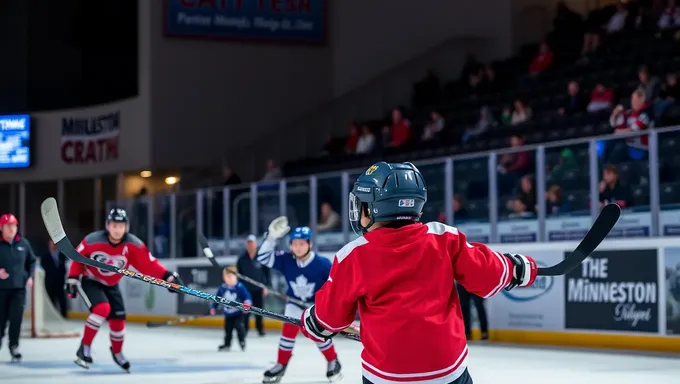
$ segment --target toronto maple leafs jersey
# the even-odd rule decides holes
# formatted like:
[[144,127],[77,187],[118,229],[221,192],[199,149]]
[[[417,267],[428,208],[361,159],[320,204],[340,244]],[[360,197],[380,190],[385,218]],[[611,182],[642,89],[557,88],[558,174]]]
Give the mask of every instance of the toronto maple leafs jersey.
[[[240,302],[246,304],[252,305],[252,299],[251,295],[244,285],[240,282],[237,282],[236,286],[230,287],[224,282],[218,289],[216,295],[232,301]],[[241,309],[223,306],[224,316],[231,316],[238,315],[242,313]],[[212,309],[217,309],[218,304],[214,303],[210,305]]]
[[275,241],[271,240],[266,240],[261,246],[257,256],[258,261],[266,266],[277,270],[282,273],[288,285],[287,296],[296,298],[304,302],[313,303],[316,292],[322,287],[329,277],[331,266],[331,261],[313,252],[310,254],[309,258],[303,261],[298,260],[291,252],[275,250]]

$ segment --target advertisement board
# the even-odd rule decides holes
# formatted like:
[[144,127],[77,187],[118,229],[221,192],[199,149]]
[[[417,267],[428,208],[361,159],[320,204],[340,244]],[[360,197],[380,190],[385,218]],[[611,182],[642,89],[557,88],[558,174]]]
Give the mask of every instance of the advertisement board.
[[[491,327],[495,329],[559,330],[564,329],[564,286],[562,277],[539,276],[533,286],[526,288],[519,288],[509,291],[502,290],[499,294],[490,299],[491,315]],[[538,251],[530,253],[540,267],[554,265],[562,260],[562,251],[555,250],[553,251]]]
[[680,247],[665,248],[665,254],[664,271],[666,302],[661,304],[666,306],[666,333],[670,335],[680,335]]
[[[179,266],[176,271],[182,278],[186,286],[201,291],[215,294],[219,287],[223,282],[222,271],[210,265],[211,266]],[[179,314],[192,315],[203,315],[209,312],[210,302],[204,300],[190,295],[177,295],[177,311]]]
[[566,275],[564,292],[565,296],[565,329],[579,329],[595,331],[620,331],[658,333],[659,329],[659,294],[657,249],[634,249],[636,250],[595,251],[577,268]]
[[165,32],[166,36],[243,41],[260,41],[284,43],[303,43],[318,44],[325,43],[327,30],[327,0],[285,1],[248,1],[238,0],[221,2],[198,0],[165,0]]

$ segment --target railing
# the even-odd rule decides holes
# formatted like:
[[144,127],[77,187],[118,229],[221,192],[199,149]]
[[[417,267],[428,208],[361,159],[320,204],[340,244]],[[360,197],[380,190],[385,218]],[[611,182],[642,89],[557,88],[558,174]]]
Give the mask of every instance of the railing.
[[[625,140],[640,137],[637,133],[572,140],[436,159],[417,163],[428,185],[428,199],[422,221],[440,220],[458,226],[472,241],[495,243],[575,240],[582,237],[599,211],[599,190],[602,171],[606,160],[614,160],[625,193],[615,198],[628,201],[621,219],[610,236],[623,238],[667,236],[680,236],[680,126],[648,132],[649,150],[642,158],[630,158]],[[314,247],[321,251],[335,251],[355,237],[348,224],[348,196],[352,183],[363,169],[263,183],[196,190],[188,193],[149,196],[141,199],[107,203],[109,208],[117,204],[128,209],[132,217],[131,231],[139,235],[158,257],[193,257],[200,254],[196,241],[196,233],[203,233],[210,239],[212,247],[220,254],[233,254],[241,252],[247,235],[264,233],[271,218],[281,215],[287,215],[292,225],[309,225],[314,233]],[[531,151],[534,164],[530,172],[535,179],[536,211],[521,214],[508,212],[507,207],[521,188],[523,174],[501,174],[498,170],[498,162],[505,154]],[[343,218],[337,227],[326,231],[317,231],[320,207],[325,201]],[[547,188],[558,184],[562,193],[562,203],[547,205]],[[453,197],[456,193],[463,196],[466,215],[454,212]]]

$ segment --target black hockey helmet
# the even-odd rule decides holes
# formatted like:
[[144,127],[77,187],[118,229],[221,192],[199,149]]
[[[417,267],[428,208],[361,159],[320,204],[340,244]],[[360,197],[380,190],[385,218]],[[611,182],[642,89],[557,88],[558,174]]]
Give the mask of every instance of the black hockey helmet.
[[111,209],[106,219],[106,223],[112,222],[129,223],[129,221],[127,213],[124,209],[118,208],[113,208],[115,209]]
[[[356,234],[366,233],[367,229],[376,222],[405,221],[419,221],[424,205],[427,200],[427,189],[423,176],[413,163],[395,163],[379,162],[370,167],[358,177],[349,196],[349,217],[352,228]],[[361,213],[362,209],[368,210],[370,221],[367,226],[361,226]]]

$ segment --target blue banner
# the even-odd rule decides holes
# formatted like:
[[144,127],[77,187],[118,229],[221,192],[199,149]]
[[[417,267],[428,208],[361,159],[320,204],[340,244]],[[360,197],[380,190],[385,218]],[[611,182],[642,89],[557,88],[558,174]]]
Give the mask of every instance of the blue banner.
[[327,30],[327,0],[165,0],[165,32],[167,36],[244,41],[254,40],[263,42],[284,43],[299,43],[320,44],[325,43]]
[[27,115],[10,115],[6,116],[0,116],[0,168],[26,168],[31,166],[31,148],[30,144],[31,140],[30,117]]

